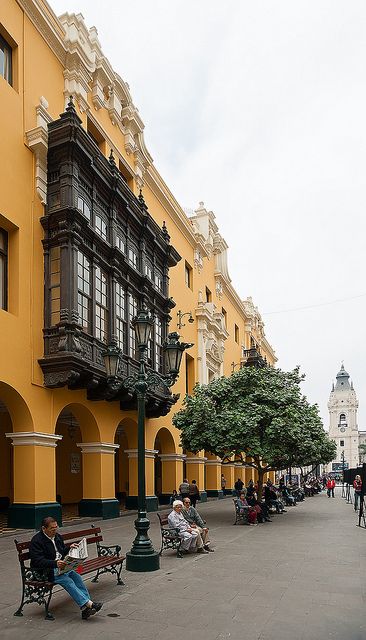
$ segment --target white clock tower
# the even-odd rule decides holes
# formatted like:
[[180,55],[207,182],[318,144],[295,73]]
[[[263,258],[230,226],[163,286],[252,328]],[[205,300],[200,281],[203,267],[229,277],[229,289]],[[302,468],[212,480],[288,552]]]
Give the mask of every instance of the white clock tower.
[[[338,463],[341,469],[342,463],[342,452],[344,452],[344,462],[348,464],[348,468],[354,468],[358,466],[359,462],[359,436],[357,420],[357,415],[358,401],[353,387],[353,383],[349,381],[350,376],[345,370],[343,364],[336,378],[336,384],[333,384],[328,405],[330,420],[329,436],[336,442],[337,448],[337,455],[334,462]],[[329,470],[332,471],[332,465],[329,465]]]

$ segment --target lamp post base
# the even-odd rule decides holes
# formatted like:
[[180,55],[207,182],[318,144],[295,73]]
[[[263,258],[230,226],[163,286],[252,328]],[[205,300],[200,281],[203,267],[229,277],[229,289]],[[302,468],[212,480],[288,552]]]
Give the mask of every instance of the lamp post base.
[[160,558],[159,553],[154,551],[151,553],[144,555],[139,554],[135,554],[131,551],[126,554],[126,570],[134,572],[148,572],[155,571],[160,569]]

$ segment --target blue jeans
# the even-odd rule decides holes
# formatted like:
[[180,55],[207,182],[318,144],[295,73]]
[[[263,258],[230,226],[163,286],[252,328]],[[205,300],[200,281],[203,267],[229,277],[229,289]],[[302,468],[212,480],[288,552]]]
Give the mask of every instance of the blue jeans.
[[76,603],[80,607],[84,606],[91,599],[88,591],[80,575],[76,572],[72,570],[62,575],[56,575],[57,570],[56,568],[55,573],[54,583],[62,586],[66,590]]

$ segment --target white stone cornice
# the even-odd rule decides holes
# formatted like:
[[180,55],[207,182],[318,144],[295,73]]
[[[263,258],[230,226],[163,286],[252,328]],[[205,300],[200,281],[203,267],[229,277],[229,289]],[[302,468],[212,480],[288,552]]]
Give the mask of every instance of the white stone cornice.
[[166,454],[159,454],[158,456],[161,460],[162,462],[177,461],[184,461],[186,458],[186,454],[181,454],[170,453]]
[[44,433],[42,432],[13,432],[11,433],[6,433],[5,436],[12,439],[13,446],[39,446],[56,448],[57,442],[61,440],[63,436],[61,435]]
[[207,462],[207,457],[190,456],[191,457],[187,457],[185,461],[186,464],[205,464],[206,460]]
[[115,455],[115,451],[119,449],[120,445],[113,443],[94,442],[90,443],[77,443],[77,446],[82,449],[82,453],[99,453]]
[[[145,449],[145,458],[155,458],[156,454],[158,454],[160,450],[155,450]],[[136,449],[127,449],[123,451],[128,454],[128,458],[137,458],[138,456],[138,450]]]

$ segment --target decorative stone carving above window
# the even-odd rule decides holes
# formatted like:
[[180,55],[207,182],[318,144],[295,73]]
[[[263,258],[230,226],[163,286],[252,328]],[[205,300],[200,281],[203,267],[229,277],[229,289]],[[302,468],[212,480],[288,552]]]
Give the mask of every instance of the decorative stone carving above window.
[[195,312],[197,321],[198,339],[198,381],[202,384],[207,384],[209,380],[209,370],[212,372],[215,378],[223,375],[223,363],[225,347],[225,341],[229,335],[226,329],[223,314],[217,310],[216,306],[211,302],[204,302],[202,294],[200,291],[200,298]]
[[203,258],[201,253],[199,249],[195,249],[194,256],[194,264],[195,268],[198,270],[199,274],[203,268]]
[[42,96],[39,104],[36,108],[36,127],[26,132],[26,136],[27,146],[32,150],[36,157],[35,180],[37,193],[43,205],[47,203],[47,162],[48,140],[48,134],[47,125],[53,120],[48,112],[48,101]]

